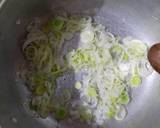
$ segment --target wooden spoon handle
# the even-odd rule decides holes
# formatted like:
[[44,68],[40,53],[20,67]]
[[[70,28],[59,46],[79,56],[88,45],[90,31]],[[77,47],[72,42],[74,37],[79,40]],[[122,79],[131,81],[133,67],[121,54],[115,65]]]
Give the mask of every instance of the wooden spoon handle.
[[150,49],[148,53],[148,59],[153,68],[159,73],[160,73],[160,43],[156,43],[158,44],[153,45]]

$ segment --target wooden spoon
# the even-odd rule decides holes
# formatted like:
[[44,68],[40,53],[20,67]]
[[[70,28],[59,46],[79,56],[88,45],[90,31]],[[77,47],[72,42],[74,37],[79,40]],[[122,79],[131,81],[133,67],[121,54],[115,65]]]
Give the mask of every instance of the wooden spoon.
[[156,43],[158,44],[153,45],[150,49],[148,53],[148,59],[153,68],[159,73],[160,73],[160,43]]

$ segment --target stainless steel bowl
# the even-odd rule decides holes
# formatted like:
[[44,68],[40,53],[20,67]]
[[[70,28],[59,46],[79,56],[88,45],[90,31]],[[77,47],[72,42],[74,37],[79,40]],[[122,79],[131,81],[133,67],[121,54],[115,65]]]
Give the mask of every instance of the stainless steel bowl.
[[[132,36],[146,42],[150,45],[160,41],[160,0],[92,0],[1,0],[0,7],[0,127],[5,128],[55,128],[55,124],[54,120],[49,118],[45,119],[37,119],[33,117],[25,111],[23,104],[25,92],[23,91],[24,85],[20,84],[17,84],[15,77],[16,75],[16,69],[19,62],[20,64],[19,58],[21,58],[20,46],[20,42],[23,42],[22,38],[25,32],[25,28],[31,19],[38,16],[42,16],[57,8],[60,8],[66,10],[71,13],[87,13],[93,16],[97,22],[101,23],[107,27],[112,32],[119,35],[124,36]],[[118,121],[112,120],[108,121],[104,128],[160,128],[160,76],[155,72],[150,76],[144,80],[143,84],[138,88],[134,89],[132,93],[133,96],[132,101],[127,107],[128,111],[128,115],[126,119],[122,121]],[[76,128],[81,126],[75,126]]]

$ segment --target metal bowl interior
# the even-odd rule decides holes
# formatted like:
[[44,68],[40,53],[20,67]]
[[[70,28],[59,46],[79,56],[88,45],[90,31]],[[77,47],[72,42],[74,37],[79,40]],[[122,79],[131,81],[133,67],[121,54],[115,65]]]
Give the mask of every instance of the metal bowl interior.
[[[150,45],[160,41],[160,35],[159,37],[160,29],[160,0],[145,1],[147,0],[120,0],[122,1],[114,0],[60,0],[33,0],[10,0],[6,1],[2,0],[0,6],[0,41],[1,45],[0,48],[0,79],[1,86],[0,93],[0,103],[1,101],[0,110],[0,126],[7,128],[36,128],[34,127],[43,128],[54,128],[55,126],[54,120],[50,119],[38,119],[34,118],[25,111],[23,104],[25,92],[22,91],[24,85],[17,85],[16,78],[15,80],[17,61],[21,57],[21,53],[19,43],[25,32],[25,28],[28,23],[35,17],[41,16],[45,15],[50,12],[56,8],[61,8],[68,11],[70,13],[87,13],[93,16],[96,21],[104,25],[113,33],[117,35],[126,36],[132,36],[146,42]],[[106,128],[160,128],[160,111],[159,113],[160,105],[160,76],[155,72],[144,80],[143,84],[139,88],[133,89],[132,96],[132,101],[127,107],[128,111],[128,115],[126,119],[122,121],[118,121],[112,120],[108,121],[105,125]],[[17,119],[17,123],[14,122],[14,117]],[[19,20],[21,24],[15,24]]]

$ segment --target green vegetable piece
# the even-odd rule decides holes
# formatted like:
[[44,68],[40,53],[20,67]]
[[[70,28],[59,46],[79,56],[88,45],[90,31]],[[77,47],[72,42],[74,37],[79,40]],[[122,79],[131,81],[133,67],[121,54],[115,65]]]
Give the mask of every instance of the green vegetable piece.
[[61,68],[59,65],[55,64],[52,68],[52,72],[56,72],[62,69]]
[[34,102],[33,98],[28,104],[30,109],[36,111],[37,111],[39,107],[38,108],[38,104],[34,103]]
[[62,29],[64,25],[64,20],[60,17],[55,17],[57,18],[53,19],[52,24],[52,26],[55,31],[59,31],[62,30]]
[[147,48],[146,44],[142,42],[139,40],[131,40],[131,41],[128,45],[129,49],[128,47],[128,51],[130,55],[133,59],[137,59],[142,58],[144,57],[146,52],[147,52]]
[[112,46],[111,50],[111,54],[113,58],[113,59],[118,60],[120,57],[120,55],[121,57],[124,51],[120,45],[119,44],[115,44],[117,45]]
[[81,89],[82,86],[80,82],[76,82],[75,84],[75,88],[78,90]]
[[33,60],[34,56],[35,58],[36,52],[36,48],[32,46],[28,46],[25,50],[25,54],[28,60]]
[[114,117],[115,117],[116,113],[116,109],[113,107],[111,107],[107,113],[106,111],[106,117],[110,118],[110,119]]
[[124,92],[123,90],[119,98],[118,99],[118,103],[123,104],[128,104],[130,100],[128,93],[124,90]]
[[132,87],[136,87],[140,85],[142,81],[140,76],[138,75],[133,75],[130,80],[130,83]]
[[68,112],[67,112],[66,108],[62,107],[60,107],[56,110],[55,115],[55,117],[60,120],[64,119],[68,116]]
[[58,44],[61,40],[61,36],[62,36],[61,32],[57,31],[53,33],[55,34],[54,35],[56,40],[55,40]]
[[63,89],[61,92],[60,96],[61,100],[66,102],[70,100],[71,98],[71,94],[69,90],[67,89]]
[[90,121],[92,118],[92,113],[90,109],[89,111],[86,107],[82,106],[79,106],[78,111],[80,115],[80,119],[82,119],[84,121]]
[[124,61],[128,61],[129,60],[129,56],[125,53],[124,52],[123,59]]
[[38,73],[34,75],[33,78],[33,84],[38,85],[36,86],[43,85],[44,85],[46,80],[46,76],[45,78],[44,74]]
[[85,50],[87,51],[79,49],[72,57],[71,59],[73,60],[71,60],[73,65],[76,67],[81,68],[86,65],[90,65],[90,66],[94,65],[95,61],[95,59],[91,56],[89,51]]
[[81,119],[85,121],[90,121],[92,118],[92,114],[87,112],[83,112],[80,116],[80,120]]
[[47,88],[45,86],[41,85],[40,85],[36,87],[35,92],[36,95],[43,95],[47,90]]
[[96,89],[93,87],[88,87],[88,96],[91,97],[96,97],[98,95]]
[[122,53],[123,49],[118,45],[114,45],[111,49],[111,51],[113,54],[117,54],[118,55]]
[[116,46],[113,46],[113,50],[118,52],[122,52],[122,48],[118,45],[114,45]]
[[115,104],[117,99],[113,96],[112,97],[111,95],[110,100],[113,104]]
[[53,111],[53,105],[51,101],[45,97],[41,96],[42,97],[36,96],[34,97],[32,97],[31,102],[30,100],[29,105],[30,109],[36,111],[39,116],[43,118],[46,118],[49,114],[51,111],[52,109]]

